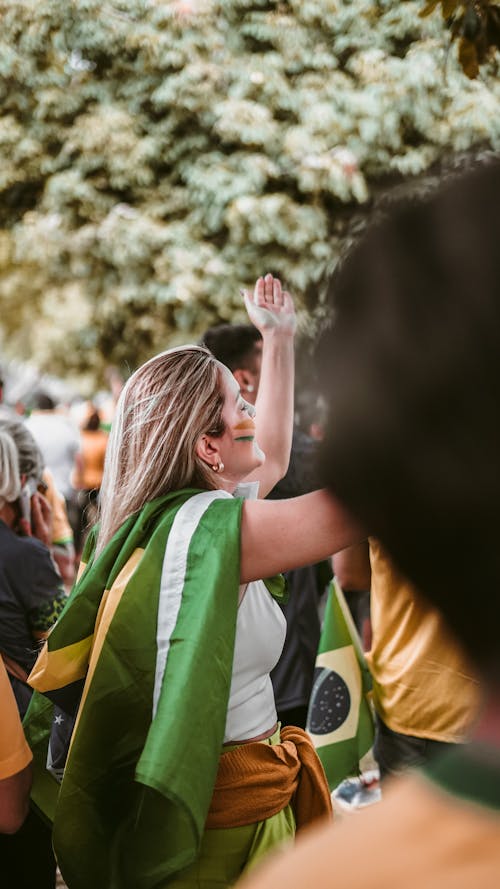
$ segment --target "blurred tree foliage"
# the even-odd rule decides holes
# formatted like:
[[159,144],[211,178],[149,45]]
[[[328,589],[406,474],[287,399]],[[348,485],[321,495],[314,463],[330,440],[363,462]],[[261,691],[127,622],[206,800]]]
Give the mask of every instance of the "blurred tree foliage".
[[108,0],[0,0],[0,292],[4,346],[21,356],[34,355],[42,366],[73,372],[99,371],[107,361],[130,368],[162,347],[195,338],[211,322],[242,318],[239,287],[251,285],[258,274],[273,270],[300,298],[311,324],[321,315],[320,281],[339,256],[350,215],[361,206],[368,212],[373,195],[393,182],[420,175],[447,156],[482,146],[497,150],[500,143],[500,91],[497,56],[488,59],[475,81],[464,74],[439,9],[422,17],[422,2],[287,0]]
[[439,5],[444,20],[452,35],[452,39],[458,41],[458,58],[461,65],[468,77],[475,78],[479,76],[480,65],[492,57],[495,52],[500,49],[500,3],[492,0],[429,0],[422,11],[421,15],[431,15]]

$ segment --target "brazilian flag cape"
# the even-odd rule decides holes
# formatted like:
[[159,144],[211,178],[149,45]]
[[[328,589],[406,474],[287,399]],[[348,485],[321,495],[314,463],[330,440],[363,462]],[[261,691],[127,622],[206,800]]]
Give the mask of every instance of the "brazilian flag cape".
[[93,559],[93,539],[88,542],[83,561],[87,563],[31,674],[30,684],[42,694],[35,693],[25,727],[37,758],[47,756],[47,709],[53,708],[47,696],[70,713],[72,699],[81,700],[55,812],[53,842],[61,872],[70,889],[158,889],[164,887],[169,876],[191,863],[197,855],[212,794],[224,732],[232,669],[239,582],[241,501],[222,491],[199,492],[186,490],[157,499],[129,518],[98,557]]

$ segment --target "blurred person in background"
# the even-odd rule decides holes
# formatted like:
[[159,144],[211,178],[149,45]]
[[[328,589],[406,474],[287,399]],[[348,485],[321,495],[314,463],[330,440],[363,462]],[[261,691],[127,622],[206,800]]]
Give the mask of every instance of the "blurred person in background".
[[72,483],[78,494],[79,518],[79,533],[75,543],[77,558],[79,562],[88,531],[97,520],[98,500],[104,469],[104,463],[109,434],[101,427],[101,416],[99,411],[93,403],[88,403],[86,414],[81,427],[80,440],[80,453],[77,465],[72,476]]
[[51,472],[57,489],[65,499],[68,514],[74,537],[78,534],[79,522],[76,494],[72,482],[72,475],[79,460],[80,444],[79,429],[67,411],[57,409],[55,402],[47,392],[39,391],[33,396],[31,413],[26,420],[26,424],[41,450],[45,465]]
[[[40,479],[42,470],[40,454],[33,438],[31,452],[26,446],[29,432],[24,428],[22,465],[31,473],[23,472],[16,442],[0,419],[0,653],[8,674],[20,716],[24,716],[32,694],[26,679],[36,660],[40,642],[45,638],[63,609],[66,599],[61,579],[54,566],[49,549],[51,540],[50,513],[47,503],[36,487],[36,478]],[[16,835],[0,837],[0,858],[3,876],[9,876],[9,884],[19,889],[30,889],[35,885],[50,889],[54,888],[56,868],[52,850],[50,830],[34,810],[30,810],[25,822]]]
[[52,473],[45,467],[42,474],[42,481],[45,486],[44,495],[51,507],[52,521],[52,537],[50,545],[51,554],[63,581],[66,591],[69,592],[74,582],[77,566],[76,561],[73,531],[69,522],[65,499],[56,488]]
[[4,429],[13,437],[18,451],[20,471],[34,488],[42,492],[50,507],[51,513],[51,538],[48,543],[52,557],[63,581],[66,591],[70,590],[75,578],[75,554],[72,529],[68,518],[65,499],[57,489],[51,472],[44,466],[42,453],[25,423],[17,414],[3,405],[0,409],[0,429]]
[[106,384],[108,388],[106,392],[100,392],[95,397],[95,402],[96,406],[99,410],[101,418],[101,425],[104,430],[108,432],[110,431],[118,400],[125,381],[123,375],[118,367],[111,365],[106,368],[104,375]]
[[[407,608],[413,609],[411,590],[422,590],[417,609],[432,609],[449,643],[463,650],[479,679],[481,702],[466,743],[451,745],[419,769],[387,782],[382,801],[331,829],[312,831],[302,844],[240,885],[246,889],[275,889],[277,883],[296,889],[310,883],[318,889],[369,889],[377,887],[438,887],[498,889],[500,870],[500,564],[498,540],[500,492],[500,294],[500,163],[490,163],[452,180],[431,197],[396,209],[383,221],[370,228],[345,261],[335,282],[335,321],[324,340],[323,365],[330,410],[322,457],[323,476],[334,494],[375,536],[392,566],[392,578],[409,578]],[[468,675],[452,678],[454,692],[439,702],[441,714],[454,711],[470,680]],[[421,683],[438,683],[441,669],[437,662]]]

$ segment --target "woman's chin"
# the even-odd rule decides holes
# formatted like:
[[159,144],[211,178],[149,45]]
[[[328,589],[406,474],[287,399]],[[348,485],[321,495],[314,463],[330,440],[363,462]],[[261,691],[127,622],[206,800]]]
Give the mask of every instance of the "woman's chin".
[[266,458],[265,454],[261,449],[259,445],[255,441],[254,446],[254,452],[256,459],[256,467],[261,466],[265,463]]

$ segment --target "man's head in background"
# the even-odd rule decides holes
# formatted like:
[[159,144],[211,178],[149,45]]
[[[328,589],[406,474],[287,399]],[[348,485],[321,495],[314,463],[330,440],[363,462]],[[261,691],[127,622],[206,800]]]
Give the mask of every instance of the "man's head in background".
[[500,651],[497,638],[500,621],[500,255],[500,164],[494,163],[457,178],[428,199],[400,207],[369,230],[349,255],[330,285],[334,319],[320,346],[320,372],[329,408],[322,454],[323,480],[358,519],[383,542],[398,567],[441,612],[489,683],[500,687]]
[[32,409],[39,411],[54,411],[56,407],[56,404],[52,397],[47,393],[43,391],[38,391],[34,393],[32,400]]
[[234,324],[225,323],[207,329],[200,340],[200,344],[208,348],[217,359],[231,370],[239,385],[243,396],[250,403],[255,405],[260,379],[262,356],[262,338],[260,332],[251,324]]

